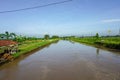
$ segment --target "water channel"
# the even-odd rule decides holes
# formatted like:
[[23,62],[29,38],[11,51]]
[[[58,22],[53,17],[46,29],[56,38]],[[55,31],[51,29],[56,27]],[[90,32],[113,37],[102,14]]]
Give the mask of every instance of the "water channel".
[[68,41],[64,41],[62,40],[57,43],[52,44],[36,52],[21,56],[21,57],[10,63],[0,66],[0,80],[120,80],[120,52],[113,52],[97,48],[85,45],[78,43]]

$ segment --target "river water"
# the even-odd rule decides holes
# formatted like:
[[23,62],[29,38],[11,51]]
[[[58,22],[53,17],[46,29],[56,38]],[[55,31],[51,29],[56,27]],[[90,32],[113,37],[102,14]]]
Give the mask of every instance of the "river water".
[[21,57],[10,63],[0,66],[0,80],[120,80],[120,52],[112,52],[89,46],[87,46],[82,44],[66,41],[62,41],[62,40],[55,44],[52,44],[49,46],[33,53],[21,56]]

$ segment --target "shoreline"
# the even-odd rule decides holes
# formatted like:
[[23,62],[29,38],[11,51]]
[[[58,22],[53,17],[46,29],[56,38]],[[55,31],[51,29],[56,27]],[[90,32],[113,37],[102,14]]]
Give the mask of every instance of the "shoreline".
[[69,39],[72,41],[86,45],[94,47],[99,48],[110,51],[119,52],[120,52],[120,49],[111,48],[101,45],[93,43],[83,42],[79,40],[77,40]]
[[[12,55],[14,57],[12,61],[7,60],[2,62],[2,63],[0,63],[0,66],[9,63],[9,62],[13,62],[15,59],[19,58],[21,56],[26,54],[33,53],[41,49],[45,48],[46,46],[49,46],[50,44],[58,42],[59,40],[56,39],[56,40],[44,40],[43,42],[40,42],[40,43],[35,43],[35,44],[39,44],[36,46],[34,45],[34,47],[30,48],[30,50],[27,49],[27,50],[21,50],[18,52]],[[22,47],[24,45],[24,43],[22,45],[20,45]],[[31,47],[30,45],[29,47]],[[34,43],[33,43],[34,44]]]

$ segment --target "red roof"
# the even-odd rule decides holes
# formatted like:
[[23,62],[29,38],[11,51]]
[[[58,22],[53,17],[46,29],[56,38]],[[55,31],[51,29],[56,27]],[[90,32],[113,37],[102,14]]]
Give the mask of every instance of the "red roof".
[[17,44],[17,42],[10,40],[0,40],[0,46],[6,46],[13,45]]

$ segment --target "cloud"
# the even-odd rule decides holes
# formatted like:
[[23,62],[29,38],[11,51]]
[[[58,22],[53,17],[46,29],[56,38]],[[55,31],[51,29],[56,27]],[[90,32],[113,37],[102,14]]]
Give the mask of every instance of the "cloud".
[[102,22],[107,23],[118,22],[120,22],[120,19],[105,19],[107,20],[102,20]]

